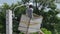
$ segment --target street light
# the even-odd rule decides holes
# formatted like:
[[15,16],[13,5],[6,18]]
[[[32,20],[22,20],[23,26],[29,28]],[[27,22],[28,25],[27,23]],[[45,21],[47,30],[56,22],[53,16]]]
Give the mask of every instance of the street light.
[[[10,10],[10,9],[6,10],[6,34],[14,34],[12,33],[13,32],[13,29],[12,29],[13,27],[12,27],[12,22],[13,20],[12,19],[13,19],[13,17],[15,17],[15,15],[14,12],[16,8],[21,7],[21,6],[24,6],[24,4],[23,5],[21,5],[14,8],[13,13],[12,13],[12,10]],[[14,16],[12,17],[12,16]]]
[[28,7],[28,5],[32,5],[34,4],[30,2],[30,3],[23,4],[14,8],[13,11],[13,18],[18,18],[16,17],[15,16],[14,11],[19,7],[26,6],[27,9]]
[[22,4],[22,5],[15,7],[13,11],[13,18],[18,18],[14,16],[16,15],[15,14],[14,11],[19,7],[25,6],[25,4]]

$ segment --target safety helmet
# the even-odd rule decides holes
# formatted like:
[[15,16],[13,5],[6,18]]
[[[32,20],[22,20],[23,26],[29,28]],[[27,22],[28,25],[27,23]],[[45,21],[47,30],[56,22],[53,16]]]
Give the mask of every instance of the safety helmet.
[[33,6],[33,3],[31,2],[28,4]]

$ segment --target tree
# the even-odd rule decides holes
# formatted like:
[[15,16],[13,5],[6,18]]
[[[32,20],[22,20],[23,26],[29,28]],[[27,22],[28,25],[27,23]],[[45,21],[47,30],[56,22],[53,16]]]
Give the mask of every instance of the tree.
[[5,4],[1,7],[0,18],[0,32],[1,34],[6,33],[6,16],[5,13],[6,15],[6,10],[10,8],[8,4],[7,3],[3,3]]

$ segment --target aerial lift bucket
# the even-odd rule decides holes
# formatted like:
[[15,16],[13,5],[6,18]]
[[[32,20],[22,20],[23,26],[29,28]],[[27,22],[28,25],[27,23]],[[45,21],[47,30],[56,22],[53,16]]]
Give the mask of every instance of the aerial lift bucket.
[[[20,31],[27,34],[27,33],[31,33],[40,31],[40,29],[43,17],[35,14],[33,14],[33,18],[31,19],[26,15],[23,14],[21,17],[21,18],[18,29]],[[29,22],[30,22],[30,23],[29,24]]]

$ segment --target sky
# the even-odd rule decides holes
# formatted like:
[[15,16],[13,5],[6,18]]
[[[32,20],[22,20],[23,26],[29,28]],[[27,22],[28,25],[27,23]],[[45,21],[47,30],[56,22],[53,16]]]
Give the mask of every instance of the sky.
[[[20,0],[0,0],[0,6],[4,3],[8,3],[10,5],[13,3],[17,3],[17,1],[22,1]],[[60,4],[56,4],[58,6],[56,7],[60,9]]]
[[58,9],[60,9],[60,3],[54,3],[56,4]]
[[2,3],[7,3],[11,5],[12,3],[16,3],[18,1],[22,1],[20,0],[0,0],[0,5],[4,4]]

